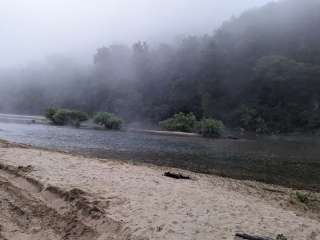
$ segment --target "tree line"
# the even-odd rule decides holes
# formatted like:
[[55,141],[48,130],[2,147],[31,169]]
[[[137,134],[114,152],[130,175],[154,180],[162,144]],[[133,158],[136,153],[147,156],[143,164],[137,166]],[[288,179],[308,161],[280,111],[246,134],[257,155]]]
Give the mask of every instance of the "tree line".
[[178,113],[193,113],[197,119],[213,118],[223,121],[226,125],[260,133],[285,133],[297,131],[315,131],[320,128],[320,30],[320,3],[316,0],[288,0],[270,3],[260,8],[249,10],[238,17],[234,17],[227,21],[212,35],[182,37],[176,44],[163,44],[152,46],[145,42],[137,42],[131,47],[124,45],[114,45],[99,48],[93,57],[92,66],[81,66],[66,58],[51,59],[48,64],[26,68],[22,71],[2,73],[3,82],[0,89],[0,111],[33,114],[43,113],[48,107],[58,107],[81,110],[89,113],[100,112],[110,112],[120,116],[127,122],[140,122],[155,124],[169,118]]

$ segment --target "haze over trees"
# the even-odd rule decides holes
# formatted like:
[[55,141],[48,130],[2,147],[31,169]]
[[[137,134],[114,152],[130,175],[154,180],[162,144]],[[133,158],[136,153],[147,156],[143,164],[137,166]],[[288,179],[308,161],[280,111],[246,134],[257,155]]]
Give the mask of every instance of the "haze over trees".
[[137,42],[133,46],[115,45],[100,47],[94,55],[92,66],[81,66],[66,58],[51,59],[45,64],[31,66],[20,71],[1,72],[1,79],[5,79],[0,88],[0,112],[8,112],[34,114],[43,114],[47,108],[52,106],[79,110],[91,113],[98,112],[111,112],[130,122],[140,122],[157,123],[170,117],[179,112],[195,114],[198,119],[211,118],[222,120],[229,127],[239,127],[261,133],[284,133],[296,131],[316,131],[320,126],[320,2],[316,0],[287,0],[268,4],[263,7],[245,12],[239,17],[228,20],[212,35],[183,37],[175,44],[162,44],[158,46],[151,46],[145,42]]

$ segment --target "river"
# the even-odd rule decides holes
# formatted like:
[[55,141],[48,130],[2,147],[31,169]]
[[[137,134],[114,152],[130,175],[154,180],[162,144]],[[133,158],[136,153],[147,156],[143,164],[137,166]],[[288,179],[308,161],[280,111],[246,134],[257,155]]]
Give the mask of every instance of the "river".
[[137,162],[142,162],[188,169],[194,171],[242,179],[252,179],[265,182],[300,188],[320,191],[320,138],[264,138],[252,140],[208,139],[199,137],[179,136],[168,136],[156,134],[120,131],[106,131],[53,126],[42,124],[20,123],[8,123],[0,122],[0,138],[7,140],[55,150],[61,150],[103,158],[120,159]]

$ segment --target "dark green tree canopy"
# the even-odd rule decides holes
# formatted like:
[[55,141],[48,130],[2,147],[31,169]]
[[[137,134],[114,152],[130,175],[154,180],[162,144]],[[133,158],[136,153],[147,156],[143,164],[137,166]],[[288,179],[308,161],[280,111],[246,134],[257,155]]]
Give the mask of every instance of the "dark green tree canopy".
[[152,46],[145,42],[136,42],[133,46],[115,45],[99,48],[94,56],[93,66],[87,67],[78,66],[65,59],[59,64],[49,63],[49,67],[26,68],[22,73],[11,73],[1,77],[7,79],[8,84],[0,90],[0,111],[23,113],[41,113],[51,105],[91,112],[113,112],[128,122],[143,121],[155,124],[180,112],[194,114],[197,119],[212,118],[222,120],[227,126],[238,127],[263,133],[278,133],[298,131],[314,131],[320,127],[320,30],[320,2],[316,0],[283,0],[270,3],[263,7],[250,10],[235,18],[228,20],[212,35],[182,37],[176,44]]

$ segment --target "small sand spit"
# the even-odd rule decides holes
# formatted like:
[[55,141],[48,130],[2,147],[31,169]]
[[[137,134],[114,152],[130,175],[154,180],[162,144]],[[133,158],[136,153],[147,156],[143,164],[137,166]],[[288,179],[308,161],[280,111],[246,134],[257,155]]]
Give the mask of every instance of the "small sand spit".
[[16,240],[71,239],[105,240],[110,239],[147,240],[145,239],[188,240],[192,239],[209,240],[233,239],[236,232],[244,232],[249,234],[273,237],[281,233],[291,240],[320,240],[320,212],[295,203],[292,199],[293,190],[249,181],[241,181],[180,171],[191,176],[192,180],[180,180],[168,178],[162,175],[166,171],[179,171],[174,169],[129,164],[118,161],[93,159],[48,151],[26,148],[0,143],[0,239]]

